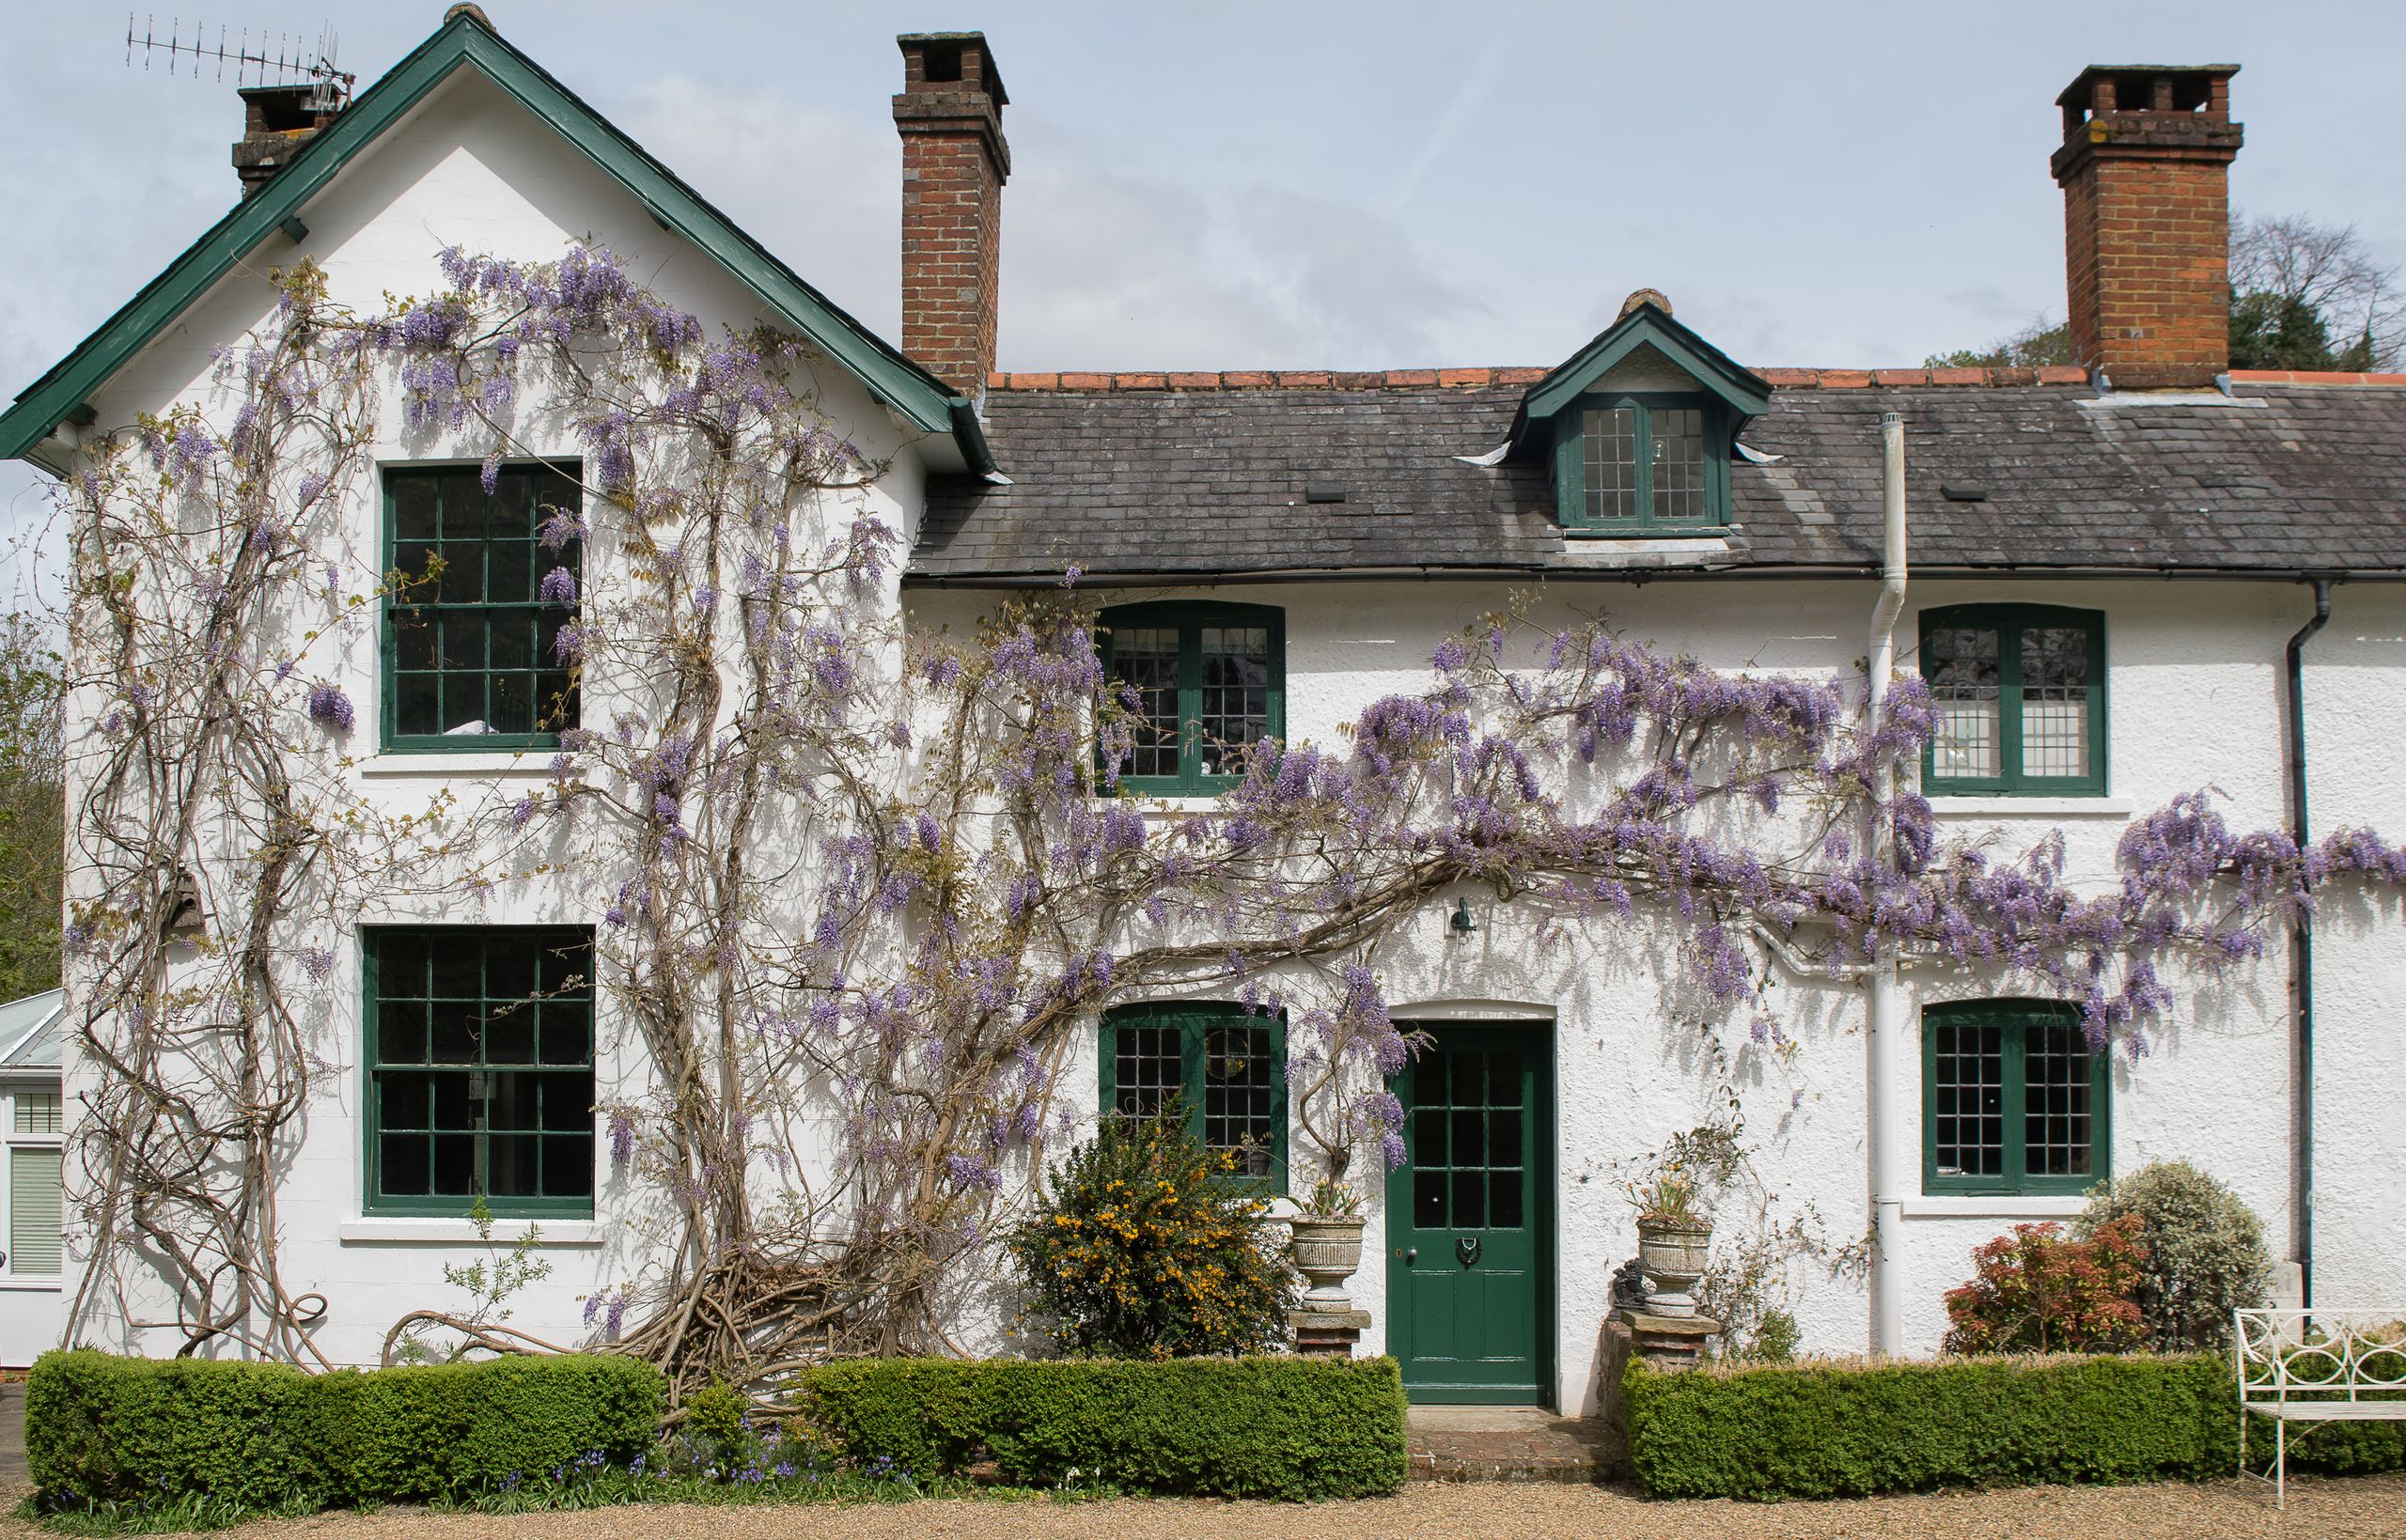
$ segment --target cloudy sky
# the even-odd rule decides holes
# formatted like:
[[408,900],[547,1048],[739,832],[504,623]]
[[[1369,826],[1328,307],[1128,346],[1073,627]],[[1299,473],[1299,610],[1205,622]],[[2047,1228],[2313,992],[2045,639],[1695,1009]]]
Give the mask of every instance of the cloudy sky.
[[[2061,201],[2045,164],[2061,133],[2053,98],[2086,62],[2239,60],[2234,102],[2249,132],[2232,186],[2243,209],[2354,223],[2384,261],[2406,263],[2406,158],[2396,153],[2395,70],[2406,54],[2406,5],[2228,3],[1711,4],[1117,3],[949,0],[877,4],[488,0],[495,25],[870,327],[896,335],[899,152],[887,102],[899,79],[898,30],[984,29],[1013,100],[1005,116],[1016,170],[1005,196],[1001,365],[1014,369],[1552,364],[1577,347],[1639,286],[1660,288],[1705,335],[1752,365],[1898,365],[1991,339],[2062,304]],[[128,65],[122,9],[11,0],[11,45],[0,58],[0,389],[13,396],[133,294],[235,199],[227,148],[241,126],[231,85]],[[303,8],[231,0],[209,23],[300,27],[314,43],[322,7],[364,86],[440,23],[440,0],[321,0]],[[36,476],[0,464],[0,530],[22,537],[42,514]]]

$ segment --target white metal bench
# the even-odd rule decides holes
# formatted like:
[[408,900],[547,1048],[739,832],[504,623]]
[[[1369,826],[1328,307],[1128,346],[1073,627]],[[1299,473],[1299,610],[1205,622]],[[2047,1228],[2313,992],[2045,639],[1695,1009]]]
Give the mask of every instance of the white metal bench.
[[2406,1309],[2273,1308],[2235,1311],[2234,1354],[2240,1402],[2239,1464],[2242,1476],[2247,1475],[2247,1421],[2250,1412],[2274,1419],[2276,1452],[2273,1477],[2277,1503],[2284,1505],[2287,1431],[2291,1423],[2302,1423],[2301,1436],[2314,1427],[2347,1421],[2406,1421]]

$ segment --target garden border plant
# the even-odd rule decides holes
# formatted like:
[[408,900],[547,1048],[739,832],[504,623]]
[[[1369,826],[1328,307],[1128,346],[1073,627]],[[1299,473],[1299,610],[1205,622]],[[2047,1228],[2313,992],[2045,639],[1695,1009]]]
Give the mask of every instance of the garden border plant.
[[[336,303],[313,265],[276,273],[273,314],[219,357],[206,403],[92,428],[63,497],[72,540],[71,691],[96,732],[75,742],[68,957],[77,1060],[92,1068],[69,1165],[79,1262],[70,1335],[173,1301],[184,1346],[325,1366],[309,1330],[328,1305],[284,1276],[278,1191],[312,1090],[353,1050],[311,1030],[362,914],[540,881],[574,888],[602,914],[594,985],[654,1080],[605,1108],[608,1157],[656,1230],[635,1274],[592,1297],[594,1342],[665,1368],[674,1399],[723,1379],[770,1405],[831,1357],[956,1351],[947,1329],[991,1240],[1016,1219],[1062,1118],[1063,1068],[1099,1012],[1123,1001],[1209,992],[1287,1016],[1296,1121],[1315,1167],[1342,1178],[1357,1150],[1400,1159],[1399,1108],[1382,1081],[1410,1052],[1382,996],[1385,947],[1471,884],[1566,934],[1663,926],[1703,1019],[1741,1015],[1766,1043],[1783,1038],[1759,937],[1833,967],[1884,955],[2001,972],[2081,1004],[2093,1045],[2137,1047],[2172,997],[2167,969],[2243,962],[2329,879],[2406,881],[2406,857],[2371,832],[2344,830],[2302,852],[2280,832],[2233,832],[2200,792],[2130,824],[2118,884],[2093,897],[2067,886],[2059,838],[2011,863],[1937,841],[1929,805],[1905,786],[1932,728],[1927,690],[1902,678],[1867,719],[1860,677],[1728,675],[1618,635],[1599,616],[1541,625],[1523,603],[1443,643],[1426,688],[1367,704],[1341,745],[1267,741],[1236,755],[1241,780],[1210,808],[1151,809],[1115,793],[1136,718],[1102,672],[1095,610],[1074,584],[1006,601],[968,636],[903,629],[893,530],[871,491],[887,467],[830,422],[805,344],[775,331],[713,334],[635,282],[607,249],[581,244],[544,263],[444,251],[439,291],[365,315]],[[582,709],[538,789],[469,785],[398,812],[361,790],[339,662],[373,646],[383,608],[440,574],[385,570],[352,511],[370,505],[386,403],[430,450],[578,476],[579,506],[549,509],[540,537],[559,566],[540,583]],[[839,1149],[818,1151],[804,1128],[839,1129]]]

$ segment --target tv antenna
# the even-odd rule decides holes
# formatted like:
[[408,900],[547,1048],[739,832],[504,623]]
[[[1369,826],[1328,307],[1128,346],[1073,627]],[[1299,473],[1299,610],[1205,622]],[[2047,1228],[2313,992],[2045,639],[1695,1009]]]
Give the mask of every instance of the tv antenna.
[[307,84],[313,88],[304,106],[310,112],[334,113],[347,106],[356,76],[336,68],[337,36],[330,25],[321,29],[314,53],[302,39],[287,34],[271,35],[263,28],[255,43],[246,27],[230,42],[226,26],[219,25],[214,42],[208,40],[208,24],[196,21],[191,39],[182,37],[180,19],[171,17],[169,37],[158,39],[154,14],[138,23],[130,11],[126,37],[128,68],[132,68],[138,50],[146,72],[156,58],[164,57],[167,74],[186,73],[197,79],[204,68],[214,66],[215,78],[222,82],[227,67],[235,69],[237,86]]

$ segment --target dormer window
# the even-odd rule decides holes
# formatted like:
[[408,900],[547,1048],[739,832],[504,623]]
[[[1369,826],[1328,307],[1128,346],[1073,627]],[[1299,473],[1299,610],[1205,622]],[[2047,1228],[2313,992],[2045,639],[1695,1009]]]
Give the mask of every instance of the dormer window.
[[1566,537],[1709,535],[1732,522],[1731,459],[1740,429],[1769,410],[1771,387],[1671,318],[1667,299],[1647,288],[1631,295],[1616,323],[1532,387],[1523,397],[1508,443],[1495,459],[1534,459],[1552,452],[1557,521]]
[[1602,535],[1718,526],[1726,521],[1728,477],[1726,417],[1716,405],[1697,396],[1620,394],[1584,398],[1557,455],[1560,518],[1566,533]]

